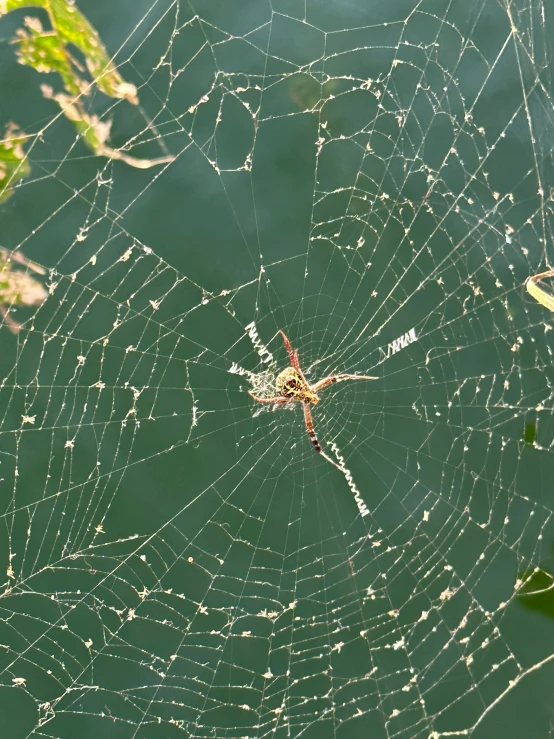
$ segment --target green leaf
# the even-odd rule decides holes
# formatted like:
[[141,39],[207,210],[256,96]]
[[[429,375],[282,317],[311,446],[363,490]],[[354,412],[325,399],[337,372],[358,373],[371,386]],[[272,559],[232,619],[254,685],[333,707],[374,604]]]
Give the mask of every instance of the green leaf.
[[12,195],[15,184],[29,174],[31,169],[23,147],[27,137],[22,133],[14,123],[9,123],[3,138],[0,142],[0,203],[5,201]]
[[535,569],[518,573],[518,579],[522,584],[517,591],[518,603],[528,610],[539,612],[550,619],[554,619],[554,582],[551,574],[542,569]]
[[[0,316],[3,320],[0,325],[6,326],[14,335],[23,327],[10,315],[15,307],[27,308],[40,306],[49,295],[45,287],[34,275],[45,275],[45,270],[41,266],[29,260],[22,254],[18,252],[11,253],[0,247]],[[25,272],[19,267],[25,267]]]
[[551,311],[554,312],[554,295],[549,287],[545,287],[541,281],[542,279],[554,276],[554,270],[550,270],[531,277],[526,281],[526,288],[530,295],[538,302]]
[[527,446],[533,446],[536,439],[537,433],[537,423],[526,423],[524,427],[524,433],[523,437],[524,441]]
[[[0,0],[0,16],[13,10],[28,7],[43,8],[48,14],[53,30],[45,32],[38,18],[27,18],[25,22],[27,31],[22,30],[18,31],[19,57],[21,62],[33,67],[39,72],[56,71],[62,76],[66,90],[71,94],[87,94],[95,84],[108,96],[116,98],[123,98],[134,104],[139,103],[135,86],[124,81],[114,66],[97,32],[70,0]],[[92,83],[81,77],[79,73],[84,71],[70,53],[68,47],[71,43],[83,54],[87,68],[92,78]]]
[[[63,82],[65,92],[57,92],[49,85],[41,85],[43,95],[57,103],[67,119],[71,121],[86,144],[96,155],[123,161],[133,167],[144,169],[174,160],[171,155],[152,159],[137,158],[109,146],[108,141],[111,122],[104,122],[88,111],[85,104],[86,98],[96,87],[110,97],[125,99],[135,105],[139,103],[135,86],[124,81],[112,62],[97,32],[79,11],[72,0],[0,0],[0,16],[14,10],[29,7],[41,8],[47,11],[52,28],[45,32],[39,17],[26,17],[24,22],[25,28],[17,31],[18,58],[21,63],[32,67],[40,73],[58,73]],[[85,67],[71,52],[72,48],[80,51],[84,58]]]

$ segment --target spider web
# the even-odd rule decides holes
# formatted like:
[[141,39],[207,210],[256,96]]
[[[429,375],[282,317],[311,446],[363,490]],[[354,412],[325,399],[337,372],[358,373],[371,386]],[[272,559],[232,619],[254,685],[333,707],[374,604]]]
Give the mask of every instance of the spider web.
[[[174,161],[144,172],[92,155],[50,100],[5,96],[5,114],[36,134],[28,148],[32,171],[2,208],[2,246],[45,267],[48,296],[38,308],[9,307],[23,328],[15,335],[4,320],[0,358],[2,558],[5,575],[0,602],[2,735],[13,737],[347,737],[546,736],[550,731],[554,658],[552,588],[554,436],[551,314],[524,292],[525,280],[551,264],[553,164],[552,18],[543,2],[398,2],[368,8],[344,3],[151,3],[125,3],[115,21],[113,4],[78,2],[109,49],[118,71],[137,87],[141,106],[97,98],[94,112],[112,123],[112,146],[137,156],[174,156]],[[286,330],[310,383],[338,372],[379,376],[378,381],[342,383],[324,390],[312,416],[325,457],[313,452],[298,405],[274,408],[254,403],[247,390],[274,393],[275,377],[289,362],[277,329]],[[8,44],[12,20],[3,19],[5,78],[36,86],[34,71],[18,67]]]

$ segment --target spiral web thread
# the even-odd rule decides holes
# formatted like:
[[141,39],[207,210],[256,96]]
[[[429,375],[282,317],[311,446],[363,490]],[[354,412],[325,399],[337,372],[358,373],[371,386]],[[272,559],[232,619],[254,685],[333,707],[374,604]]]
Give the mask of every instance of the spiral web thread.
[[[401,3],[377,12],[279,1],[235,8],[153,1],[146,13],[133,5],[121,29],[107,14],[94,20],[123,77],[137,85],[140,112],[129,122],[126,101],[97,102],[112,125],[112,146],[173,160],[143,173],[92,155],[52,106],[27,147],[33,169],[2,210],[4,247],[45,267],[46,300],[36,307],[8,306],[22,327],[16,335],[3,321],[0,393],[3,587],[0,602],[1,695],[22,736],[221,737],[405,737],[488,736],[501,715],[519,737],[509,704],[535,697],[534,677],[547,682],[554,656],[551,621],[540,605],[552,589],[554,433],[551,314],[524,292],[525,279],[550,267],[554,123],[549,17],[543,2]],[[380,380],[327,387],[312,415],[324,456],[313,452],[298,405],[258,406],[246,391],[270,393],[288,359],[277,329],[286,329],[310,383],[335,372],[377,375]]]

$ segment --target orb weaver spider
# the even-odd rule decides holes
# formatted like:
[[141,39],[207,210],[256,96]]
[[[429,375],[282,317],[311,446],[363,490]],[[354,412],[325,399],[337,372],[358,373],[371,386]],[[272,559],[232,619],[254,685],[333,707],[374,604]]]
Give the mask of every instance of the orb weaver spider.
[[350,380],[375,380],[380,378],[371,376],[344,374],[330,375],[318,381],[312,385],[308,382],[303,373],[299,362],[298,351],[293,349],[288,338],[283,331],[279,330],[281,334],[290,359],[291,365],[278,374],[275,384],[276,397],[260,398],[249,390],[249,394],[259,403],[272,403],[276,405],[291,402],[299,402],[303,403],[304,418],[308,435],[316,451],[321,454],[322,450],[316,435],[310,408],[310,404],[317,404],[320,400],[318,393],[330,385],[334,383]]

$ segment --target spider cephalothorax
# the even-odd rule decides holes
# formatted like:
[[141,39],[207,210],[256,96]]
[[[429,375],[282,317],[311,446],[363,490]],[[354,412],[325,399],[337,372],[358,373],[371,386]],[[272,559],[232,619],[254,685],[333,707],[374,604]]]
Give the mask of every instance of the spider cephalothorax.
[[321,447],[316,436],[310,409],[310,403],[317,404],[320,399],[317,393],[331,384],[347,380],[374,380],[378,377],[346,374],[331,375],[311,385],[306,379],[299,364],[298,352],[293,349],[286,335],[280,330],[288,353],[291,365],[279,373],[276,379],[275,386],[276,397],[261,398],[250,392],[248,393],[257,401],[263,403],[283,404],[289,402],[302,402],[307,430],[313,445],[317,452],[321,452]]

